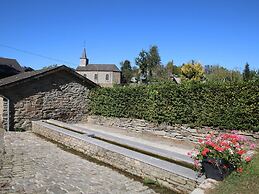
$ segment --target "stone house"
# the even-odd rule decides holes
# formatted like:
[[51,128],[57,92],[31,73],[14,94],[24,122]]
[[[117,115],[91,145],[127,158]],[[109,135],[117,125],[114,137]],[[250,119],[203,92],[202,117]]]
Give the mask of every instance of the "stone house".
[[0,79],[20,73],[24,72],[24,70],[17,61],[16,59],[13,59],[0,57]]
[[7,130],[14,130],[21,129],[26,130],[30,129],[32,120],[47,119],[55,119],[63,121],[74,122],[82,120],[85,118],[88,112],[88,98],[87,98],[89,90],[99,86],[93,82],[77,73],[73,70],[65,66],[61,66],[57,67],[35,71],[21,73],[16,75],[5,78],[0,80],[0,125]]
[[76,69],[77,72],[87,78],[103,87],[111,87],[115,84],[120,84],[121,82],[121,72],[117,67],[115,64],[89,64],[89,60],[86,55],[86,51],[84,47],[84,49],[82,55],[80,59],[80,64]]

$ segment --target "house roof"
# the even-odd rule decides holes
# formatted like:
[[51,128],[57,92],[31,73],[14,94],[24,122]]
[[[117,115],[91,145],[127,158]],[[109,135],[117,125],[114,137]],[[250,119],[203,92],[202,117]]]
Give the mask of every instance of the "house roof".
[[91,87],[100,87],[100,86],[88,79],[75,72],[74,70],[64,65],[56,67],[34,71],[25,72],[15,75],[1,79],[0,80],[0,89],[11,87],[11,86],[28,81],[32,79],[41,77],[61,71],[66,71],[70,73],[78,78],[84,83],[90,86]]
[[86,66],[78,66],[76,70],[77,71],[105,71],[120,72],[120,71],[116,65],[112,64],[89,64]]
[[0,57],[0,66],[7,66],[14,69],[19,72],[24,72],[24,70],[17,61],[16,59],[13,59]]

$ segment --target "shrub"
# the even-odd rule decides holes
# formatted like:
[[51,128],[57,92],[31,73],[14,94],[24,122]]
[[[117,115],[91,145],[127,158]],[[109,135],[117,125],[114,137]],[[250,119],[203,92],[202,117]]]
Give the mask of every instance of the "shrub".
[[144,86],[134,86],[111,88],[102,88],[92,91],[89,96],[90,100],[90,107],[92,114],[113,117],[120,117],[144,119],[152,122],[172,124],[187,124],[195,126],[211,126],[229,129],[258,130],[259,122],[259,81],[253,81],[255,82],[239,83],[189,83],[178,85],[170,82]]

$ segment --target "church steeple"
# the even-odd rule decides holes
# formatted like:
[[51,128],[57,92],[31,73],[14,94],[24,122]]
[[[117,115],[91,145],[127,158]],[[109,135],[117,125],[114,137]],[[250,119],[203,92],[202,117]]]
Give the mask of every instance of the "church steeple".
[[84,47],[82,55],[80,58],[80,65],[78,66],[87,66],[89,62],[89,60],[86,55],[86,50]]

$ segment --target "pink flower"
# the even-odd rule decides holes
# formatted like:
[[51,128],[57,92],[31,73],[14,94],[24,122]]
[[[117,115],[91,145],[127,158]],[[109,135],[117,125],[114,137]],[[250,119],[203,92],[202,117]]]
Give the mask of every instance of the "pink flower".
[[240,173],[244,172],[243,171],[243,169],[241,168],[237,168],[237,170],[236,171]]
[[208,148],[204,148],[203,152],[202,150],[202,155],[204,156],[208,155],[207,154],[210,150]]
[[220,152],[223,152],[224,150],[224,148],[217,146],[216,145],[215,150],[216,150]]
[[256,148],[256,144],[252,143],[251,145],[250,143],[250,149],[254,150]]
[[252,158],[248,156],[245,158],[246,162],[250,162]]
[[239,150],[237,153],[237,154],[242,155],[247,152],[244,150]]

